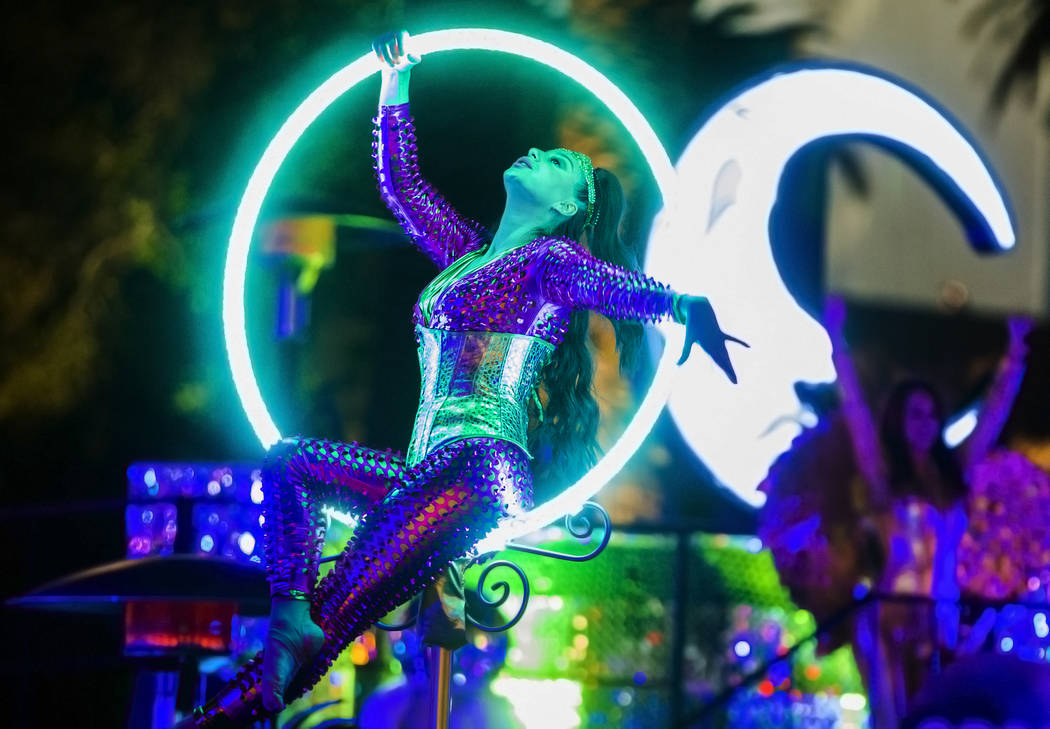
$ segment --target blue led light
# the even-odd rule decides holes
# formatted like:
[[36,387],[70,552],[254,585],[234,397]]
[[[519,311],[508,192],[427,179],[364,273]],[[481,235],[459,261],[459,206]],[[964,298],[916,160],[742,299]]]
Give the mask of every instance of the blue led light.
[[248,531],[244,531],[238,538],[238,545],[243,554],[248,555],[252,554],[256,545],[256,541],[253,534]]
[[256,479],[252,484],[250,492],[250,500],[255,504],[261,504],[263,500],[264,496],[262,489],[262,482]]

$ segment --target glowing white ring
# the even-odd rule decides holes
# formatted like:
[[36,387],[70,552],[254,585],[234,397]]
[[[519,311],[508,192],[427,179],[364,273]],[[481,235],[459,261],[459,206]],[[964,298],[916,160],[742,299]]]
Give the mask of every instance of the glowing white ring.
[[[245,328],[244,287],[249,248],[263,200],[281,164],[302,134],[337,98],[381,68],[371,52],[354,61],[324,82],[298,106],[268,145],[251,176],[237,211],[230,238],[224,277],[223,322],[227,351],[235,386],[248,419],[265,449],[282,438],[266,407],[256,381],[249,354]],[[609,79],[576,57],[549,44],[518,34],[488,29],[459,29],[425,33],[410,39],[411,52],[416,55],[452,50],[482,50],[503,52],[532,59],[565,74],[589,90],[618,118],[645,156],[659,188],[667,211],[675,209],[676,174],[665,149],[639,110]],[[506,520],[476,548],[479,553],[500,549],[509,539],[531,532],[569,513],[576,513],[625,463],[651,429],[669,394],[675,354],[684,340],[680,326],[667,333],[665,352],[653,381],[627,429],[593,469],[557,497],[518,517]],[[668,235],[671,229],[666,224],[661,229]]]

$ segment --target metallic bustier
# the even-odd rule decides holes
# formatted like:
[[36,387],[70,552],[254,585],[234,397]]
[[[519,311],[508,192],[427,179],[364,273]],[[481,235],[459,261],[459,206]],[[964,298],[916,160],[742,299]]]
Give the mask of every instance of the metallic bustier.
[[528,335],[497,332],[463,332],[432,329],[417,325],[416,329],[421,375],[420,401],[406,460],[409,467],[414,466],[440,445],[465,438],[486,437],[510,441],[527,453],[526,431],[528,423],[527,402],[537,385],[542,371],[556,348],[551,343]]

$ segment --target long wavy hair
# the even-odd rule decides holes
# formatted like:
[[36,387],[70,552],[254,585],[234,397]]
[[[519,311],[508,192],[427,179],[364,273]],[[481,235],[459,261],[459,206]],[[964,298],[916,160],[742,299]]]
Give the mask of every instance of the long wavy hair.
[[[529,449],[536,457],[534,475],[538,486],[555,483],[563,484],[580,476],[597,461],[600,451],[596,438],[599,421],[599,410],[592,391],[594,364],[588,345],[590,311],[573,311],[565,338],[543,371],[541,384],[546,396],[542,421],[529,432]],[[576,192],[581,205],[578,214],[545,234],[568,238],[584,244],[595,257],[624,268],[639,269],[637,252],[623,241],[620,231],[626,205],[622,186],[614,173],[602,168],[595,168],[595,205],[598,216],[595,226],[585,227],[586,189],[582,185]],[[631,320],[611,320],[615,331],[621,371],[630,371],[636,363],[643,336],[642,323]]]
[[958,460],[943,439],[944,410],[941,398],[929,383],[919,379],[909,379],[896,384],[890,392],[884,406],[880,430],[888,468],[889,487],[892,494],[897,497],[917,496],[929,500],[936,495],[927,492],[915,473],[904,428],[904,417],[908,399],[913,393],[922,392],[928,395],[933,403],[939,426],[938,435],[932,447],[930,455],[937,468],[946,496],[954,501],[965,496],[967,490]]

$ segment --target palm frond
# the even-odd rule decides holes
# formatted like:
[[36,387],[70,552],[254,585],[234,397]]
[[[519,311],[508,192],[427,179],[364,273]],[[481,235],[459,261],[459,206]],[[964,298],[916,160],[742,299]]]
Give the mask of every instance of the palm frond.
[[987,32],[993,42],[1012,41],[1012,47],[994,80],[988,102],[991,113],[1000,116],[1012,97],[1020,95],[1025,103],[1030,105],[1035,103],[1040,71],[1044,58],[1050,55],[1050,3],[1045,0],[984,0],[969,13],[962,26],[962,32],[973,39]]

